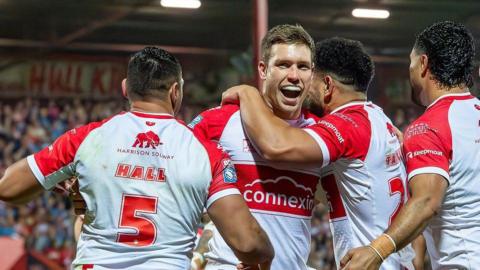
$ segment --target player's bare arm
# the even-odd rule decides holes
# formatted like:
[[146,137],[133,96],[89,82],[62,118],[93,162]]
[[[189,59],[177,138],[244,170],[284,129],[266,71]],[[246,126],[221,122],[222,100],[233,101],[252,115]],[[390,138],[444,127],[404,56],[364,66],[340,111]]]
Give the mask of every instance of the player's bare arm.
[[248,135],[261,155],[268,160],[290,162],[322,162],[323,158],[322,153],[318,145],[313,138],[301,129],[292,127],[283,120],[275,116],[266,104],[257,89],[251,86],[245,85],[239,85],[231,88],[224,93],[222,97],[223,104],[235,101],[240,101],[240,106],[242,121]]
[[4,175],[0,181],[0,200],[10,203],[18,205],[23,204],[29,201],[34,197],[39,194],[44,190],[40,183],[37,180],[30,168],[26,159],[22,159],[12,165],[6,170]]
[[443,200],[444,195],[448,186],[448,182],[441,176],[437,174],[420,174],[415,176],[410,180],[409,185],[411,192],[411,197],[401,210],[398,215],[384,234],[376,239],[368,246],[354,249],[348,252],[341,261],[342,269],[354,270],[355,269],[378,269],[383,259],[395,251],[400,250],[417,237],[426,227],[430,219],[437,214]]
[[207,210],[210,217],[225,241],[232,249],[239,260],[246,264],[251,265],[261,264],[268,267],[273,259],[274,255],[274,250],[268,237],[252,215],[241,195],[231,195],[219,199],[212,204]]

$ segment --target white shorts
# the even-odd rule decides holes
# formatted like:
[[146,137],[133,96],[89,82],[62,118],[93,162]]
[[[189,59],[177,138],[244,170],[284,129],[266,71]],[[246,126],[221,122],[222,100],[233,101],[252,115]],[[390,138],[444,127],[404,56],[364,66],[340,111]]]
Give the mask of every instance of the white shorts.
[[209,261],[206,266],[205,270],[237,270],[236,265],[226,264],[222,264],[217,262],[211,261]]

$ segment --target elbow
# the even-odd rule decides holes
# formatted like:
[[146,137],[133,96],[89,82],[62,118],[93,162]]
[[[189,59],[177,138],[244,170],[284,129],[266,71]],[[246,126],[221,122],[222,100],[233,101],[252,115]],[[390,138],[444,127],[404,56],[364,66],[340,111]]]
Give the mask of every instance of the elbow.
[[6,182],[4,178],[0,179],[0,199],[1,201],[10,202],[12,198],[11,197],[9,193],[7,188],[4,186],[6,186],[5,183]]
[[2,201],[6,202],[10,204],[18,205],[16,196],[9,191],[7,187],[2,183],[5,181],[0,181],[0,201]]
[[431,196],[423,196],[425,197],[419,198],[419,205],[418,209],[423,209],[422,213],[426,221],[429,220],[438,214],[441,208],[441,201],[437,200]]
[[260,150],[261,153],[260,153],[263,158],[269,161],[283,161],[282,157],[285,157],[285,153],[286,153],[285,149],[277,147],[273,145],[269,145]]
[[264,153],[263,152],[262,157],[265,159],[269,161],[281,161],[281,155],[280,155],[276,153],[272,153],[268,152],[269,153]]
[[260,236],[258,235],[252,235],[243,241],[235,248],[235,252],[240,260],[244,262],[250,264],[257,264],[262,263],[273,260],[274,254],[274,249],[267,235],[263,232]]
[[22,205],[23,202],[19,200],[19,197],[13,189],[12,187],[7,186],[7,184],[5,184],[9,181],[6,181],[5,177],[0,180],[0,200],[13,205],[18,206]]
[[431,199],[430,200],[428,203],[428,210],[429,208],[428,217],[429,219],[434,217],[435,216],[440,212],[441,208],[441,203],[435,201]]

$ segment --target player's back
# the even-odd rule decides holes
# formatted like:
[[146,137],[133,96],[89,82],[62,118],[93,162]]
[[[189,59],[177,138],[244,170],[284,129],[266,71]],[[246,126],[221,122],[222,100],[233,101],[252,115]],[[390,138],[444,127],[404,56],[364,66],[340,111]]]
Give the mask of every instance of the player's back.
[[442,97],[430,105],[422,116],[409,126],[405,134],[405,151],[408,167],[409,179],[421,173],[433,173],[442,175],[447,181],[449,185],[444,196],[443,202],[437,216],[433,217],[424,233],[432,263],[434,269],[458,268],[465,269],[477,269],[480,264],[480,101],[468,93],[447,95]]
[[74,156],[70,169],[76,172],[79,178],[80,191],[87,205],[85,223],[78,243],[77,254],[74,265],[94,265],[94,269],[188,269],[190,264],[189,258],[194,242],[197,227],[203,208],[214,200],[211,183],[214,164],[211,159],[221,158],[221,153],[214,157],[211,152],[220,153],[215,145],[205,144],[197,139],[189,129],[171,116],[129,112],[114,116],[101,124],[93,123],[96,128],[78,128],[73,133],[86,133]]
[[[353,248],[367,245],[374,239],[384,232],[404,202],[406,173],[401,159],[401,148],[391,123],[380,108],[368,102],[356,102],[339,108],[321,120],[317,129],[330,151],[330,164],[325,167],[322,176],[322,185],[327,194],[330,206],[330,222],[334,243],[335,255],[337,264],[347,251]],[[398,265],[398,257],[395,253],[382,264],[382,269],[392,269],[393,265]]]

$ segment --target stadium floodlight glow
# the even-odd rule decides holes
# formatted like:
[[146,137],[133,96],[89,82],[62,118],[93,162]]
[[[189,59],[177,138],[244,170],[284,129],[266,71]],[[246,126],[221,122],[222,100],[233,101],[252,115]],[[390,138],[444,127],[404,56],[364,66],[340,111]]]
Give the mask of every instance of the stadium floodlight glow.
[[388,10],[376,9],[369,9],[357,8],[352,11],[352,15],[355,17],[360,18],[368,18],[381,19],[385,19],[389,17],[390,16],[390,12]]
[[200,0],[161,0],[161,4],[163,7],[178,8],[185,8],[196,9],[200,7],[202,5],[201,4]]

